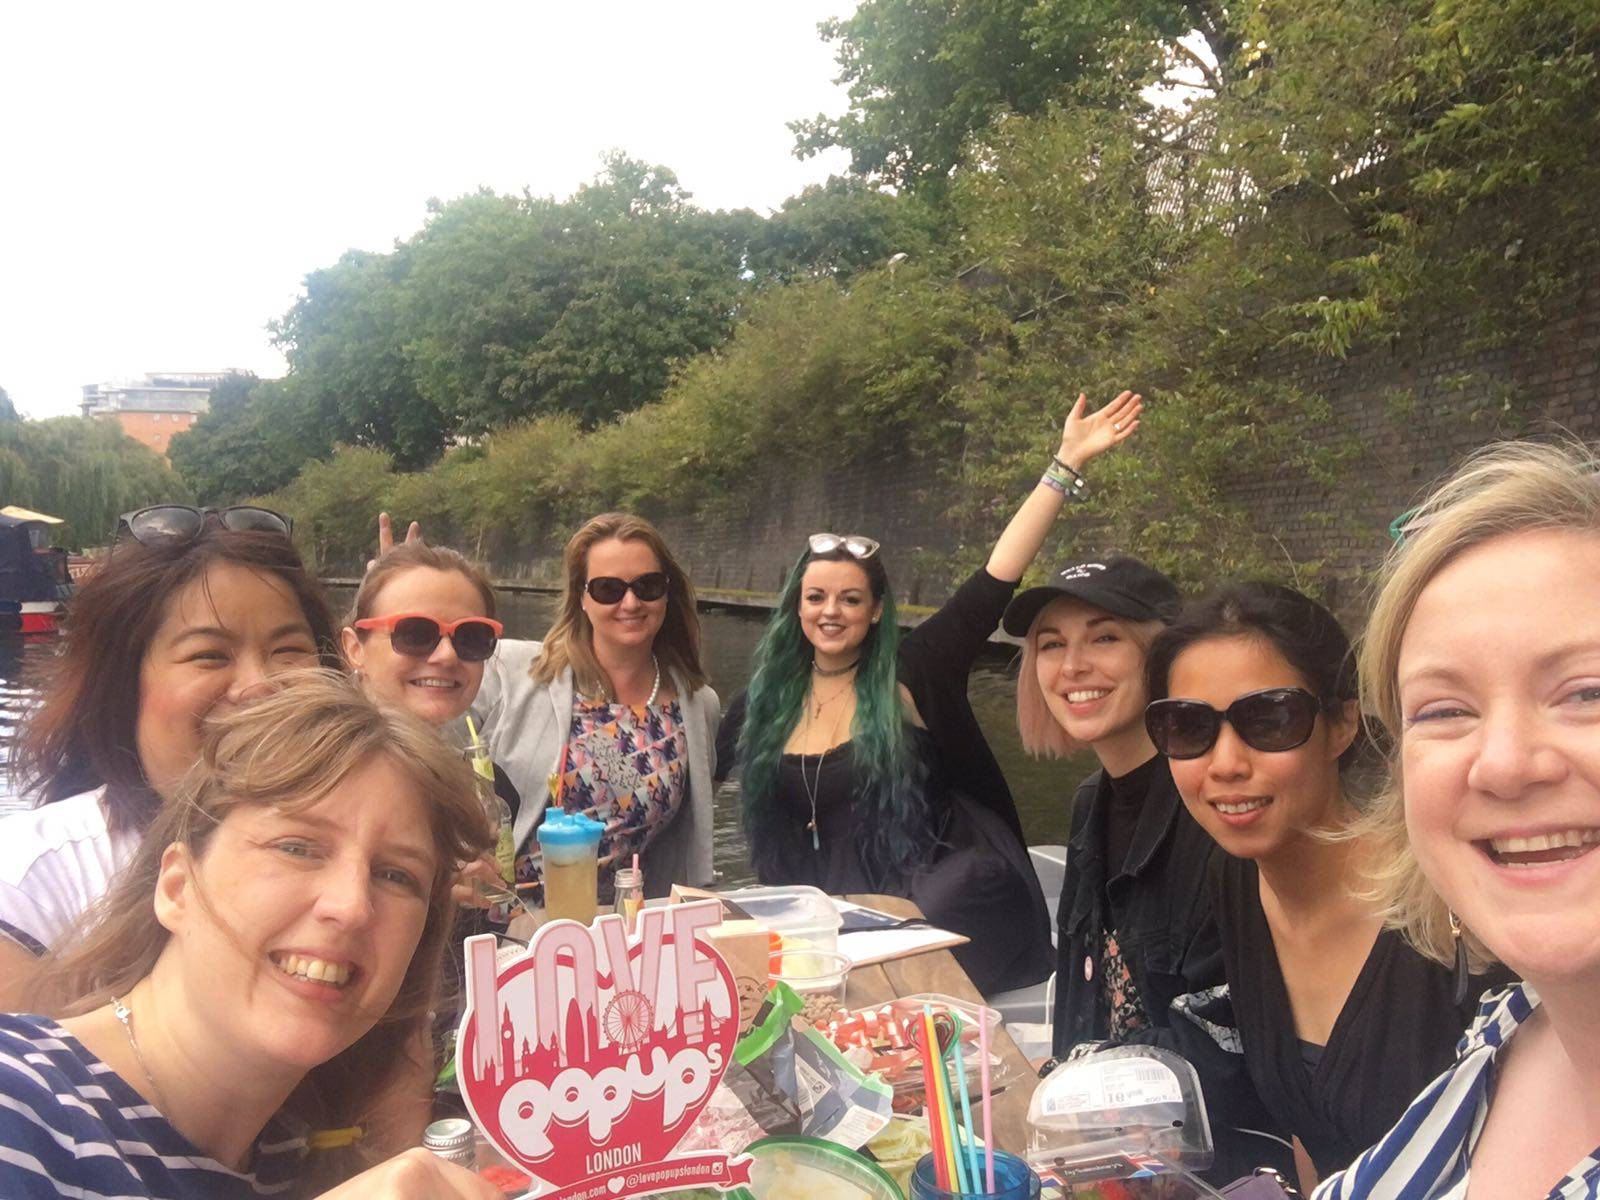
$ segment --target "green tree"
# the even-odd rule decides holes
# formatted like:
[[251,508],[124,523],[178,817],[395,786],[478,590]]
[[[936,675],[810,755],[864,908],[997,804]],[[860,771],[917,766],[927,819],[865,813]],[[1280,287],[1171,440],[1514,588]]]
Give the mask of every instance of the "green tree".
[[676,361],[710,349],[725,338],[746,285],[741,270],[754,215],[708,213],[693,206],[670,170],[613,154],[600,177],[565,202],[481,193],[436,207],[427,227],[404,249],[411,261],[403,320],[406,358],[422,397],[454,416],[461,430],[476,434],[528,416],[568,412],[590,426],[658,398]]
[[[305,278],[304,293],[285,316],[271,327],[296,379],[296,399],[320,426],[330,448],[334,441],[385,449],[403,465],[416,467],[433,460],[455,431],[450,405],[420,391],[406,353],[403,314],[413,254],[404,245],[389,255],[350,250],[334,266],[313,272]],[[471,322],[471,309],[455,314],[457,322]]]
[[0,386],[0,422],[15,422],[21,419],[14,405],[5,389]]
[[834,146],[849,150],[856,174],[907,189],[942,184],[968,156],[968,141],[1003,113],[1031,115],[1064,98],[1072,86],[1093,85],[1098,103],[1136,104],[1140,86],[1157,80],[1175,58],[1206,69],[1219,82],[1222,70],[1182,47],[1178,39],[1194,30],[1207,39],[1215,62],[1228,63],[1236,45],[1227,8],[1213,0],[1134,0],[894,0],[864,0],[850,17],[821,23],[822,38],[837,44],[838,83],[847,85],[851,107],[841,116],[820,115],[791,123],[802,158]]
[[951,232],[942,213],[917,197],[880,190],[855,177],[833,176],[825,184],[809,186],[798,195],[785,200],[779,211],[753,228],[746,265],[759,279],[782,282],[823,277],[845,279],[865,269],[882,265],[898,254],[921,262],[936,254],[941,262],[948,252],[945,244]]
[[309,461],[325,456],[332,451],[333,435],[318,409],[306,401],[298,378],[262,381],[250,374],[234,374],[212,389],[208,411],[189,429],[173,437],[167,452],[175,470],[203,504],[223,504],[270,491],[291,481]]
[[124,434],[114,421],[66,417],[40,421],[0,422],[0,495],[8,502],[63,518],[66,524],[56,535],[57,544],[79,547],[100,544],[114,536],[120,514],[153,503],[189,500],[190,494],[162,457]]

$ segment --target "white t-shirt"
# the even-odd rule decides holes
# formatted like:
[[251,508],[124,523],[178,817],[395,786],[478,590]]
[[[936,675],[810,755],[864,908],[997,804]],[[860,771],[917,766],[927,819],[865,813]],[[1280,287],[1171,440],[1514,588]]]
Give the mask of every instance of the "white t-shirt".
[[51,947],[74,921],[107,890],[114,876],[132,859],[141,839],[133,832],[113,834],[108,830],[102,788],[0,818],[0,934],[38,954]]

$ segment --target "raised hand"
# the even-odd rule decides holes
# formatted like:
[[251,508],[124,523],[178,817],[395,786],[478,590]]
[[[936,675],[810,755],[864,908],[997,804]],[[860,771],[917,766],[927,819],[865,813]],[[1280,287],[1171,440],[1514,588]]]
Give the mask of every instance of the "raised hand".
[[1087,413],[1088,398],[1081,392],[1065,421],[1057,457],[1075,470],[1081,470],[1087,462],[1131,436],[1139,427],[1142,410],[1142,396],[1125,390],[1092,415]]

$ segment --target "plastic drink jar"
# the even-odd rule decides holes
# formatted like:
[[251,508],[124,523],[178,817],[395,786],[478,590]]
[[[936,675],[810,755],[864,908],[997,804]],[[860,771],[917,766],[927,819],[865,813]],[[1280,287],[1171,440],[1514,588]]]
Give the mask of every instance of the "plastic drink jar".
[[598,878],[598,846],[605,825],[583,814],[549,809],[537,831],[543,862],[545,916],[548,920],[571,919],[588,926],[597,916]]
[[[944,1189],[938,1186],[933,1154],[926,1155],[918,1163],[911,1176],[909,1195],[912,1200],[962,1200],[967,1197],[983,1197],[995,1200],[1037,1200],[1042,1191],[1040,1179],[1025,1161],[1001,1150],[994,1150],[995,1188],[992,1192],[983,1187],[976,1191],[963,1192]],[[981,1150],[977,1156],[980,1172],[986,1176],[984,1156]]]

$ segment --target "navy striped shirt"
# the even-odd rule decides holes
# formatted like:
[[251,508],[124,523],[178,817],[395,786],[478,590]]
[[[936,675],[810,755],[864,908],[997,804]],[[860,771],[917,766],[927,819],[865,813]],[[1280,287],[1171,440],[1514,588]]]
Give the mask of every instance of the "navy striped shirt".
[[[1531,985],[1520,983],[1485,996],[1474,1021],[1460,1045],[1456,1062],[1418,1097],[1384,1138],[1357,1158],[1348,1169],[1327,1179],[1315,1192],[1312,1200],[1464,1200],[1467,1193],[1471,1156],[1487,1118],[1494,1084],[1494,1061],[1501,1047],[1537,1007],[1538,997]],[[1600,1200],[1600,1151],[1599,1147],[1578,1163],[1547,1194],[1546,1200]]]
[[199,1151],[114,1071],[56,1023],[35,1015],[0,1014],[0,1197],[10,1200],[69,1196],[95,1200],[251,1200],[260,1196],[288,1196],[299,1176],[306,1139],[289,1131],[286,1122],[275,1117],[256,1143],[249,1173],[237,1173]]

